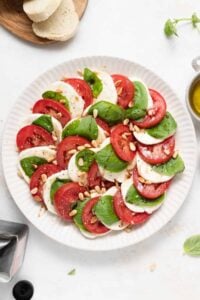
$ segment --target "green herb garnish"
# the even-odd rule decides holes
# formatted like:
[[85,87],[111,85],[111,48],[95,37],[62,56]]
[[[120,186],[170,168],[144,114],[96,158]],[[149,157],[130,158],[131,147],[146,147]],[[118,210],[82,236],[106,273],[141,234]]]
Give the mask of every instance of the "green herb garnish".
[[185,241],[183,247],[185,253],[192,256],[200,256],[200,235],[196,235],[192,236]]
[[69,271],[68,274],[68,275],[72,276],[76,274],[76,269],[73,269]]

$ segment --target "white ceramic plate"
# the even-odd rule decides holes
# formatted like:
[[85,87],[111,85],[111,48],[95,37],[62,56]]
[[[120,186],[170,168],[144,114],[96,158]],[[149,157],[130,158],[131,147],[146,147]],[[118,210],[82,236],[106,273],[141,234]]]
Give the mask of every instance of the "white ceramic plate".
[[[77,59],[63,63],[45,73],[36,79],[23,93],[18,99],[8,118],[3,139],[2,153],[4,173],[9,190],[16,203],[25,216],[41,231],[48,236],[65,245],[80,249],[99,251],[117,249],[132,245],[147,238],[160,229],[174,216],[184,201],[190,188],[195,170],[196,162],[196,139],[192,122],[187,112],[171,88],[160,78],[152,72],[140,65],[123,59],[108,57],[98,57],[88,57]],[[124,232],[114,233],[94,240],[90,240],[83,237],[74,225],[63,223],[58,217],[54,216],[47,212],[39,217],[39,205],[32,200],[28,187],[23,180],[18,177],[16,165],[18,155],[16,151],[15,141],[17,132],[23,119],[30,113],[30,109],[35,101],[40,99],[42,93],[51,82],[58,80],[64,76],[72,77],[77,75],[77,70],[82,69],[86,67],[105,70],[112,74],[113,73],[125,74],[125,75],[142,79],[149,87],[157,89],[165,98],[167,102],[168,109],[174,116],[178,124],[178,131],[176,136],[177,146],[180,150],[186,166],[185,172],[177,177],[174,181],[167,194],[167,198],[162,208],[153,215],[148,222],[129,233]]]

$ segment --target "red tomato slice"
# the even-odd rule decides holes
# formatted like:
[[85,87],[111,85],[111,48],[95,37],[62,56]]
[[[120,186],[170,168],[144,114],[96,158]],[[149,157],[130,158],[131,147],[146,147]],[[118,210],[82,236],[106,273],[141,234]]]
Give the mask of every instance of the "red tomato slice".
[[93,97],[91,89],[89,85],[84,80],[77,78],[68,78],[70,79],[65,79],[64,81],[72,86],[76,91],[83,99],[85,102],[84,108],[88,107],[93,101]]
[[131,161],[134,159],[136,152],[136,147],[134,152],[130,148],[130,143],[132,143],[134,142],[134,138],[132,132],[130,131],[128,126],[122,124],[118,124],[120,125],[115,126],[113,130],[111,131],[111,135],[110,140],[113,147],[116,153],[122,160],[130,162]]
[[57,153],[57,162],[59,166],[63,169],[66,169],[69,160],[73,154],[70,154],[69,151],[75,149],[79,146],[86,145],[84,144],[89,144],[90,146],[90,142],[86,139],[82,137],[78,136],[69,136],[64,139],[58,144]]
[[55,143],[53,140],[52,136],[48,131],[41,127],[36,125],[28,125],[19,130],[19,131],[16,138],[16,143],[19,150],[20,151],[30,148],[39,146],[43,146],[54,145]]
[[97,118],[95,119],[97,124],[108,134],[110,135],[110,128],[107,123],[100,118]]
[[117,91],[118,97],[118,104],[123,108],[127,108],[130,102],[132,102],[134,97],[134,93],[135,89],[134,88],[134,84],[125,76],[117,74],[112,75],[112,77],[113,80]]
[[167,162],[173,155],[175,146],[175,140],[174,136],[171,137],[161,143],[154,145],[143,145],[139,143],[138,144],[138,150],[143,160],[150,164],[159,164]]
[[62,124],[63,128],[66,124],[71,118],[69,111],[60,103],[50,99],[41,99],[43,100],[38,100],[35,104],[32,110],[34,112],[32,113],[37,113],[46,114],[50,115],[57,119]]
[[[161,95],[161,94],[156,91],[152,89],[149,89],[153,102],[153,108],[149,109],[149,111],[142,121],[133,121],[133,123],[139,127],[144,128],[149,128],[154,126],[158,124],[164,117],[166,113],[166,104],[165,100]],[[151,112],[151,116],[150,114]]]
[[87,178],[89,188],[93,189],[95,186],[104,187],[107,189],[108,189],[116,184],[112,183],[114,182],[110,182],[106,180],[104,180],[100,173],[98,165],[95,161],[91,166],[88,172],[88,180]]
[[171,184],[171,180],[167,181],[167,182],[155,184],[156,183],[148,184],[142,183],[139,181],[139,177],[140,177],[138,173],[137,168],[134,168],[133,173],[133,179],[134,185],[138,192],[144,197],[150,199],[154,199],[162,195],[167,189],[170,185]]
[[122,222],[133,225],[141,224],[148,220],[150,216],[149,214],[145,213],[137,213],[132,211],[126,207],[123,200],[122,195],[120,191],[119,191],[115,194],[114,199],[114,208],[117,215],[120,219]]
[[43,200],[42,194],[43,190],[43,186],[45,182],[46,178],[60,171],[60,169],[57,165],[51,164],[44,164],[40,166],[39,166],[34,173],[31,178],[30,183],[30,191],[32,191],[33,192],[35,188],[38,191],[33,193],[32,194],[33,198],[38,202],[42,202]]
[[100,197],[96,197],[94,198],[93,198],[87,202],[83,210],[82,219],[84,225],[87,230],[92,233],[97,234],[101,234],[105,233],[109,231],[109,229],[107,228],[99,221],[98,220],[94,223],[90,222],[92,221],[92,217],[94,217],[94,215],[92,211],[97,202],[98,202],[99,198]]
[[81,186],[76,182],[71,182],[63,185],[56,191],[54,198],[54,205],[57,212],[60,217],[64,220],[70,221],[73,217],[69,215],[73,208],[76,204],[79,199],[79,193],[83,193],[87,190],[82,186]]

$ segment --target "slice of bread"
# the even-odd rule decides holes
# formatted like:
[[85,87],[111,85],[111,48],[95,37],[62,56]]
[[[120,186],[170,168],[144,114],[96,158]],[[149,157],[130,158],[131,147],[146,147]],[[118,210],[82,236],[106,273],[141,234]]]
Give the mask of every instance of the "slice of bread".
[[33,23],[32,27],[34,32],[37,36],[51,40],[61,41],[65,41],[69,39],[75,34],[79,21],[78,15],[77,15],[73,1],[74,0],[62,0],[61,4],[60,5],[56,11],[45,21],[38,23]]
[[30,19],[35,22],[39,22],[43,21],[47,19],[54,13],[61,3],[62,0],[25,0],[23,4],[23,8],[25,12]]

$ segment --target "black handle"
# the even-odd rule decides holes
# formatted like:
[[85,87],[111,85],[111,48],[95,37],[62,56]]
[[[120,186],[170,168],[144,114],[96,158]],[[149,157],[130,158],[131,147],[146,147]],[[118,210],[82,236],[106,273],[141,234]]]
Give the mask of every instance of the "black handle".
[[22,280],[24,281],[18,281],[20,282],[16,283],[13,289],[13,295],[16,300],[30,300],[32,298],[34,291],[33,285],[28,281]]

